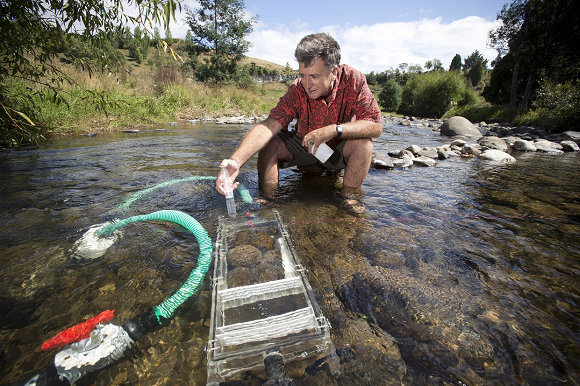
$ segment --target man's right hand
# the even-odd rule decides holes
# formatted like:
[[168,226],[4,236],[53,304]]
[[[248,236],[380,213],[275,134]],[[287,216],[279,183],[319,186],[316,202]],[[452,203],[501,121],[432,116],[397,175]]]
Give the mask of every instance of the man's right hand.
[[[239,181],[234,183],[235,179],[238,175],[240,166],[237,160],[233,159],[225,159],[221,162],[220,167],[226,167],[230,177],[230,182],[234,191],[239,185]],[[224,195],[226,194],[224,181],[224,177],[220,169],[220,171],[216,179],[216,189],[220,194]]]

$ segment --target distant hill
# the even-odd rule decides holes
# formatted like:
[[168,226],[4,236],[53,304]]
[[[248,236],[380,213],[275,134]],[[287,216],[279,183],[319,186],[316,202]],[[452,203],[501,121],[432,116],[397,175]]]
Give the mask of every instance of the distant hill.
[[[281,65],[260,59],[250,57],[246,57],[241,61],[241,65],[251,65],[249,64],[254,63],[258,66],[260,66],[268,69],[269,70],[275,70],[280,73],[285,73],[286,71],[286,67],[285,65]],[[296,72],[293,68],[291,72]]]
[[[175,61],[170,53],[160,54],[154,46],[150,49],[147,56],[141,64],[137,64],[129,55],[128,49],[120,49],[126,57],[129,64],[133,67],[132,71],[142,72],[143,71],[148,71],[151,66],[155,64],[155,67],[172,66],[180,67],[190,59],[185,48],[185,40],[175,38],[172,43],[171,46],[175,53],[181,56],[183,62],[179,60]],[[285,65],[279,64],[256,58],[246,57],[240,61],[240,66],[251,66],[253,62],[255,66],[266,70],[267,74],[279,74],[283,76],[291,78],[297,76],[297,70],[292,69],[288,70]]]

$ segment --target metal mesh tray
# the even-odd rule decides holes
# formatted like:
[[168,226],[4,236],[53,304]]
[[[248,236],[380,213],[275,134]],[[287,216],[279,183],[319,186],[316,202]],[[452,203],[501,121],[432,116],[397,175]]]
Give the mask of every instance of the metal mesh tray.
[[207,354],[208,362],[208,385],[215,385],[224,382],[243,379],[246,372],[263,370],[264,355],[272,349],[282,353],[285,362],[297,360],[315,360],[325,357],[329,358],[331,371],[338,371],[338,362],[329,333],[330,325],[322,314],[304,272],[297,259],[279,214],[275,211],[248,224],[227,218],[220,219],[215,251],[212,296],[211,325]]

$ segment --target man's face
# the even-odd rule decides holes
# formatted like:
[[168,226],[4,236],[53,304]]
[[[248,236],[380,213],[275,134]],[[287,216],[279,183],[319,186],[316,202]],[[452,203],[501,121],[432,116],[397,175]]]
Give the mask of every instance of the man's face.
[[322,59],[316,58],[310,66],[306,67],[303,63],[299,63],[299,73],[304,88],[308,94],[309,98],[314,99],[321,97],[326,98],[332,93],[333,83],[336,79],[337,68],[336,67],[331,71],[327,68]]

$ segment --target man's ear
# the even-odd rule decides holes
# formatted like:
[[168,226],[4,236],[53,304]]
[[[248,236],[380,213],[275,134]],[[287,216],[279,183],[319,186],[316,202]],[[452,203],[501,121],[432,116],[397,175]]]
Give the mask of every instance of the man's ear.
[[335,66],[332,72],[334,79],[335,80],[337,79],[338,67],[339,66]]

